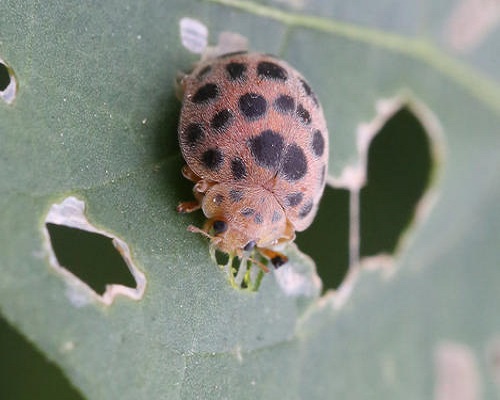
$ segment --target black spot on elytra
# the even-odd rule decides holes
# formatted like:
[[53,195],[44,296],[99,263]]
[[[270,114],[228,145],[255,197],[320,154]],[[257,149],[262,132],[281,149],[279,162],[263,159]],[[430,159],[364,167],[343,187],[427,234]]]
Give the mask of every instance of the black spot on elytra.
[[297,108],[296,113],[302,123],[307,125],[311,123],[311,116],[309,112],[304,108],[302,104],[299,104]]
[[231,80],[244,80],[245,78],[245,73],[247,69],[247,67],[245,64],[236,62],[231,62],[226,65],[226,70],[228,73]]
[[274,102],[274,106],[277,111],[284,114],[289,114],[294,112],[295,108],[295,101],[292,96],[284,95],[280,95]]
[[270,169],[277,169],[281,161],[284,148],[284,139],[282,135],[271,130],[265,130],[257,136],[250,139],[248,143],[252,154],[258,165]]
[[197,75],[198,80],[202,80],[209,74],[212,69],[213,68],[209,65],[207,65],[200,70]]
[[272,62],[262,61],[257,66],[257,75],[262,78],[269,79],[277,80],[281,80],[285,81],[289,77],[285,69],[277,64]]
[[313,206],[313,202],[310,200],[302,207],[298,215],[300,216],[298,217],[302,219],[305,218],[312,210]]
[[264,97],[258,94],[254,93],[246,93],[240,97],[239,102],[239,107],[241,111],[245,117],[251,120],[257,119],[261,117],[266,113],[267,107],[267,102]]
[[210,149],[205,151],[202,155],[202,162],[206,168],[210,169],[211,170],[218,170],[221,166],[223,163],[223,156],[222,152],[218,149]]
[[305,92],[308,96],[312,98],[316,106],[318,106],[318,100],[315,94],[308,83],[305,80],[301,79],[300,80]]
[[255,210],[247,207],[242,210],[241,211],[241,215],[245,216],[243,217],[248,217],[254,214],[255,212]]
[[263,222],[263,218],[262,214],[258,213],[256,213],[254,217],[254,222],[257,224],[262,224]]
[[291,193],[286,196],[286,205],[290,207],[294,207],[301,203],[301,202],[303,199],[303,193],[297,192],[295,193]]
[[273,213],[271,221],[273,223],[275,223],[281,220],[282,218],[282,213],[279,212],[275,210]]
[[221,205],[224,200],[224,196],[221,194],[217,194],[215,195],[213,200],[216,205]]
[[308,83],[305,80],[301,79],[300,80],[300,81],[305,91],[308,96],[311,96],[312,92],[312,90]]
[[236,203],[242,200],[243,196],[243,192],[241,190],[237,189],[231,189],[229,193],[230,200],[234,203]]
[[218,133],[222,132],[231,124],[233,119],[233,115],[231,111],[227,109],[224,109],[215,114],[212,118],[211,123],[211,127]]
[[219,94],[219,90],[217,85],[213,83],[208,83],[198,89],[192,98],[193,102],[198,104],[200,103],[204,103],[216,98]]
[[243,179],[247,176],[246,169],[245,165],[242,159],[238,157],[235,157],[231,162],[231,169],[233,176],[235,180],[239,180]]
[[316,130],[313,135],[312,144],[312,149],[314,153],[317,157],[321,157],[323,155],[324,151],[325,143],[324,138],[320,130]]
[[303,150],[297,144],[293,144],[288,146],[285,152],[280,170],[281,173],[284,178],[289,181],[294,181],[298,180],[302,178],[306,175],[307,171],[307,160]]
[[205,133],[202,125],[197,123],[192,123],[187,126],[185,131],[184,134],[187,142],[189,146],[193,147],[194,146],[204,139]]

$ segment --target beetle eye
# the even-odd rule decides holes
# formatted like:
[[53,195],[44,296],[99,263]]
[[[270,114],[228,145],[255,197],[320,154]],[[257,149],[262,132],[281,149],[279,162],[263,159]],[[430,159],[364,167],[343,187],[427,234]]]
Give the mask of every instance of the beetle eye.
[[249,242],[244,246],[243,250],[246,251],[250,251],[254,249],[256,245],[256,242],[253,240]]
[[227,230],[228,226],[226,222],[222,220],[215,220],[213,224],[214,233],[217,234],[219,234],[224,232]]

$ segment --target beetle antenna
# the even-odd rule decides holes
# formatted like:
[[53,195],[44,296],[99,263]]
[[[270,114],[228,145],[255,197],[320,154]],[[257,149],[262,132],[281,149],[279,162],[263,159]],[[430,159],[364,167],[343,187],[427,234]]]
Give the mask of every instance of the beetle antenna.
[[268,267],[266,265],[259,261],[254,259],[255,258],[248,257],[248,260],[255,264],[259,267],[266,273],[270,272],[269,271]]
[[193,225],[189,225],[187,228],[188,231],[191,232],[195,233],[199,233],[213,241],[214,237],[203,230]]

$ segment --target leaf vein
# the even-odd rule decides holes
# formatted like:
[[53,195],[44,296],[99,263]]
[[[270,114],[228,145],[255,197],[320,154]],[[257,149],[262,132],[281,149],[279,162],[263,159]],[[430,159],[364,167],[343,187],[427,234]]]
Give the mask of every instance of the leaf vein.
[[429,41],[421,38],[412,38],[371,28],[311,15],[307,15],[290,12],[244,0],[205,0],[209,2],[238,9],[245,12],[277,21],[291,27],[299,27],[324,32],[329,34],[342,36],[353,40],[369,44],[408,56],[430,66],[459,85],[498,115],[500,115],[500,85],[496,82],[475,69],[444,53]]

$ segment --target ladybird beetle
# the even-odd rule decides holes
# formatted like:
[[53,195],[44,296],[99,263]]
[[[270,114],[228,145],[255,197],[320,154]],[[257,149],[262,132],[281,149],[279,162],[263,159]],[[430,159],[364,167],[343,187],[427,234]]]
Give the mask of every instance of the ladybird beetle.
[[277,267],[287,261],[286,256],[272,249],[277,245],[295,240],[295,231],[304,231],[312,222],[325,186],[328,161],[328,133],[322,109],[317,97],[302,75],[285,62],[270,55],[243,51],[223,55],[200,61],[190,74],[184,76],[180,82],[183,98],[178,132],[181,151],[186,163],[182,170],[183,176],[195,183],[193,190],[195,201],[179,203],[178,212],[191,212],[201,208],[207,220],[202,229],[190,226],[188,230],[201,233],[210,238],[211,247],[241,259],[253,261],[266,271],[265,265],[249,257],[252,252],[257,251]]

